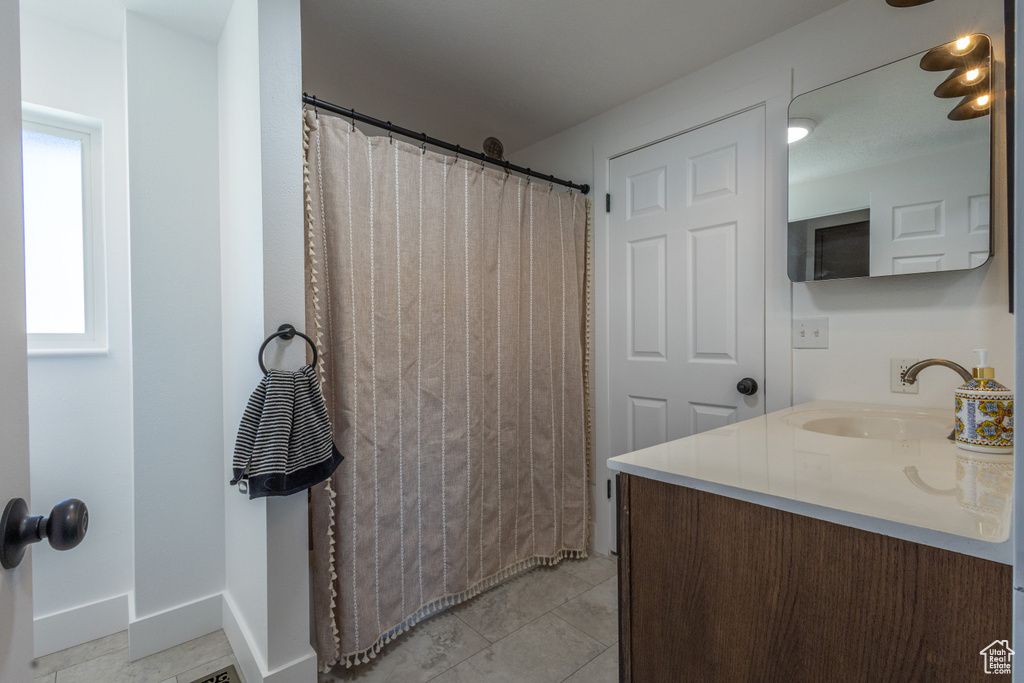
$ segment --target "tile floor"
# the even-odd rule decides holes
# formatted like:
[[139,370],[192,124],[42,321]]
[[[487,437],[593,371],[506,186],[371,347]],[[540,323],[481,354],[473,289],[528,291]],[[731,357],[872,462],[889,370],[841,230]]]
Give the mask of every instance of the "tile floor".
[[231,665],[239,668],[223,630],[133,662],[128,661],[127,632],[122,632],[40,658],[35,661],[35,683],[189,683],[203,676]]
[[[358,681],[369,683],[614,683],[618,680],[616,561],[593,553],[587,560],[567,560],[554,567],[541,567],[509,581],[461,605],[425,621],[385,648],[372,662],[349,669],[341,667],[319,677],[320,683]],[[35,683],[187,683],[232,664],[240,670],[223,631],[217,632],[134,662],[128,662],[126,631],[37,659],[35,663]]]
[[616,561],[593,553],[585,560],[567,560],[554,567],[541,567],[509,581],[461,605],[425,621],[388,646],[369,663],[348,669],[341,667],[320,676],[320,683],[359,681],[365,683],[562,683],[614,683],[618,681],[618,643]]

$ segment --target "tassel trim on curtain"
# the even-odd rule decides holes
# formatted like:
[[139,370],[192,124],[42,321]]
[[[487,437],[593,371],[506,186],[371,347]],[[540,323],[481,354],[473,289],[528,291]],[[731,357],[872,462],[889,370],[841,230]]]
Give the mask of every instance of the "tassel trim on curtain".
[[[322,309],[320,305],[319,264],[314,244],[314,235],[313,226],[315,219],[313,207],[308,154],[310,139],[310,129],[303,112],[303,146],[304,150],[303,167],[304,195],[305,214],[309,245],[308,256],[311,298],[313,303],[315,326],[315,342],[318,354],[318,366],[316,370],[322,386],[326,386],[324,359],[327,352],[323,339]],[[337,590],[335,584],[337,578],[335,562],[336,553],[335,526],[336,495],[331,478],[324,482],[324,488],[328,495],[330,511],[328,533],[330,552],[330,573],[331,579],[330,620],[336,652],[340,647],[340,635],[336,621]]]
[[553,556],[535,556],[522,561],[480,581],[467,590],[439,598],[423,606],[407,618],[380,635],[373,645],[357,652],[343,654],[338,658],[324,662],[321,671],[327,674],[334,666],[344,663],[346,668],[351,668],[354,664],[369,663],[384,646],[390,643],[422,620],[474,597],[538,566],[554,566],[564,559],[586,559],[587,551],[563,550]]

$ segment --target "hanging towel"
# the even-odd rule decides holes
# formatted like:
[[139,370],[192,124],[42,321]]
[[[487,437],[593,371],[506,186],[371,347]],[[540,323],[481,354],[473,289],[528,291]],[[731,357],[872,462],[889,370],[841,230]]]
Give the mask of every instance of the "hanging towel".
[[330,423],[318,378],[310,364],[297,371],[269,370],[250,398],[239,427],[233,461],[233,478],[230,485],[238,485],[243,494],[247,490],[250,498],[288,495],[308,488],[329,478],[343,458],[333,443]]

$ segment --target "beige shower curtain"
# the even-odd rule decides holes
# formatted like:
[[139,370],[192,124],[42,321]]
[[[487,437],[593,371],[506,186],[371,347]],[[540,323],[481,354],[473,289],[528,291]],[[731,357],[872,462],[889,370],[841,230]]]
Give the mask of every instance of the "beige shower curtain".
[[307,329],[315,331],[320,372],[337,446],[347,458],[328,482],[312,490],[314,585],[318,653],[322,667],[367,662],[384,644],[439,609],[466,599],[527,568],[585,554],[587,535],[587,469],[584,389],[586,241],[589,208],[586,198],[513,176],[471,160],[457,159],[384,137],[367,138],[347,121],[306,112]]

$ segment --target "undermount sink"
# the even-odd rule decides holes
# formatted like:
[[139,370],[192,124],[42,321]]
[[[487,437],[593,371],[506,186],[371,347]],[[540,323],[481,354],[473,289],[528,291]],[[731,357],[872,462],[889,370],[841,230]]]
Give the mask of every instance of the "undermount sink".
[[786,416],[783,420],[791,425],[808,431],[835,436],[870,439],[899,440],[946,439],[953,428],[953,420],[929,414],[895,410],[893,411],[812,411],[796,413]]

